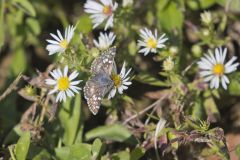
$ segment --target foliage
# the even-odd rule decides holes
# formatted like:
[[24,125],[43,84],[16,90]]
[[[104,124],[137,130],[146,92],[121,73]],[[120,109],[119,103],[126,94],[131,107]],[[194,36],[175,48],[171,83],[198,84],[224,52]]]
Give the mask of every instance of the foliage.
[[[230,159],[230,152],[233,148],[228,148],[226,142],[226,134],[231,133],[239,134],[240,109],[233,110],[239,105],[240,87],[240,72],[236,71],[228,76],[230,83],[227,90],[220,88],[211,90],[199,75],[199,70],[196,62],[210,49],[212,50],[220,46],[227,46],[228,50],[227,60],[234,55],[238,57],[239,63],[240,29],[240,4],[239,0],[132,0],[117,0],[119,5],[114,18],[114,27],[107,30],[116,33],[115,44],[117,48],[115,60],[118,68],[125,61],[127,65],[132,67],[131,77],[132,85],[122,94],[118,94],[112,100],[104,99],[97,115],[93,116],[87,106],[83,91],[65,102],[56,103],[55,96],[48,94],[50,88],[45,83],[45,79],[49,78],[49,73],[55,68],[68,66],[70,71],[77,70],[82,81],[79,85],[82,89],[91,75],[90,67],[93,61],[102,53],[94,44],[93,39],[97,39],[99,32],[104,30],[104,25],[100,25],[97,29],[93,29],[91,18],[84,11],[84,5],[87,1],[23,0],[0,0],[0,78],[0,140],[1,144],[0,157],[4,159],[21,160],[102,160],[179,159],[204,159],[215,154],[222,159]],[[168,38],[164,48],[144,56],[138,52],[140,48],[137,41],[140,37],[139,30],[145,27],[165,34]],[[51,38],[49,33],[55,33],[58,28],[61,32],[71,23],[75,28],[74,36],[64,53],[49,56],[46,48],[47,44],[46,40]],[[209,11],[212,17],[209,23],[200,16],[205,11]],[[240,148],[239,144],[233,149],[236,156],[240,157]],[[165,60],[171,56],[172,63],[169,67]],[[161,117],[166,120],[161,129]]]

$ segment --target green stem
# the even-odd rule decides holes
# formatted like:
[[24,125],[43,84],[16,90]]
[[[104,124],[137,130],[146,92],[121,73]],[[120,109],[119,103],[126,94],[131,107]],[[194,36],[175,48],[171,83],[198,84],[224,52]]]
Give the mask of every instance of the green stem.
[[13,147],[11,146],[8,147],[10,154],[12,160],[16,160],[15,156],[13,152]]

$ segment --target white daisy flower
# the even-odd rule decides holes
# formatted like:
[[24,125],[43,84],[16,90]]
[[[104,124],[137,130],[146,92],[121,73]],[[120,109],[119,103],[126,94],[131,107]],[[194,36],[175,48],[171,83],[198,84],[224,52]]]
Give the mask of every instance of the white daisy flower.
[[204,81],[207,82],[211,81],[210,82],[210,88],[219,88],[219,84],[221,81],[222,86],[226,91],[227,87],[227,84],[230,83],[230,82],[226,74],[236,71],[239,64],[240,63],[235,63],[233,62],[237,60],[237,58],[238,57],[234,56],[226,63],[224,63],[225,61],[226,56],[227,52],[227,48],[223,48],[225,49],[223,51],[221,47],[215,49],[215,55],[210,51],[209,50],[209,54],[205,54],[205,56],[200,59],[202,60],[198,62],[199,68],[201,69],[200,74],[201,77],[204,77]]
[[53,38],[54,40],[47,39],[46,41],[49,43],[46,48],[49,52],[49,56],[50,55],[57,53],[63,53],[67,48],[74,34],[75,27],[71,26],[69,26],[65,29],[64,38],[63,36],[59,30],[57,30],[57,35],[55,35],[51,33],[50,34]]
[[118,91],[119,94],[122,94],[124,90],[127,90],[129,85],[130,85],[133,83],[129,81],[130,77],[128,77],[129,74],[131,70],[131,67],[130,69],[126,71],[125,65],[125,61],[120,72],[120,74],[117,74],[117,71],[115,63],[114,62],[113,73],[111,76],[111,77],[114,82],[114,87],[110,92],[108,96],[108,99],[110,99],[114,97],[117,91]]
[[95,46],[101,50],[105,50],[109,48],[113,43],[115,39],[116,35],[115,37],[114,33],[110,32],[109,34],[105,33],[105,34],[101,32],[99,38],[98,36],[98,41],[96,40],[93,41]]
[[85,10],[85,12],[91,14],[90,18],[91,18],[94,24],[93,28],[95,28],[105,21],[106,21],[105,28],[104,30],[106,30],[110,27],[113,27],[113,24],[114,12],[117,8],[118,7],[118,3],[114,2],[114,4],[112,0],[100,0],[101,3],[97,2],[94,0],[87,0],[87,1],[84,6]]
[[149,52],[157,53],[157,49],[165,47],[164,42],[165,42],[169,39],[167,38],[165,38],[165,34],[164,34],[159,37],[158,36],[157,30],[155,30],[155,34],[152,33],[152,31],[146,28],[140,30],[140,36],[141,36],[143,40],[138,40],[138,45],[139,47],[143,47],[140,51],[139,49],[139,53],[143,53],[145,57]]
[[79,93],[80,88],[75,85],[78,85],[81,81],[82,80],[73,81],[78,75],[79,73],[76,71],[72,72],[68,77],[68,66],[65,66],[64,69],[63,73],[59,68],[52,71],[50,73],[53,78],[54,79],[46,79],[45,82],[48,85],[54,86],[54,88],[48,93],[50,94],[54,94],[52,93],[58,92],[57,99],[56,97],[56,102],[66,101],[66,97],[73,97],[74,95],[74,93]]

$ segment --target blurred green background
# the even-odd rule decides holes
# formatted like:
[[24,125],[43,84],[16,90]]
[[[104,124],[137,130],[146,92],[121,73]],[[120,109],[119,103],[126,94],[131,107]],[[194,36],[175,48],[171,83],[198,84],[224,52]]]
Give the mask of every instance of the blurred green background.
[[[28,84],[25,80],[20,80],[15,89],[0,101],[0,142],[1,146],[0,155],[4,159],[9,159],[14,157],[18,160],[27,159],[41,160],[56,159],[82,159],[86,160],[95,159],[134,160],[141,159],[157,159],[151,137],[154,133],[159,117],[167,117],[169,126],[166,132],[178,130],[185,125],[185,121],[180,125],[176,125],[174,114],[172,110],[164,114],[159,112],[152,116],[146,131],[141,131],[141,127],[137,126],[138,122],[144,123],[148,116],[147,114],[136,120],[136,124],[123,125],[123,121],[161,97],[163,91],[170,88],[174,92],[179,92],[179,100],[188,106],[183,109],[184,114],[192,116],[197,120],[205,120],[212,115],[215,120],[209,128],[219,127],[223,129],[231,150],[231,159],[236,159],[240,157],[240,148],[237,144],[240,140],[240,104],[239,100],[240,92],[240,71],[230,75],[231,83],[227,92],[222,89],[212,91],[208,90],[203,91],[196,87],[197,79],[197,66],[193,66],[183,77],[182,71],[193,62],[199,59],[207,50],[220,46],[227,46],[229,50],[229,55],[236,55],[240,60],[240,0],[135,0],[128,6],[122,7],[123,1],[119,0],[119,7],[115,17],[114,26],[112,30],[116,35],[117,39],[115,43],[118,49],[116,60],[120,67],[124,60],[134,69],[134,75],[133,84],[124,96],[118,97],[111,102],[105,100],[100,114],[94,117],[89,112],[84,99],[81,94],[59,106],[53,121],[49,122],[46,116],[44,122],[37,128],[25,126],[35,137],[30,140],[30,132],[22,132],[20,122],[26,110],[32,105],[31,101],[25,99],[17,93]],[[81,34],[83,43],[89,54],[97,52],[93,45],[92,40],[97,38],[102,28],[93,30],[90,18],[84,11],[83,6],[86,1],[79,0],[0,0],[0,96],[8,88],[20,73],[30,77],[38,77],[37,70],[44,72],[49,65],[57,61],[58,56],[49,56],[45,48],[47,44],[46,39],[50,38],[50,33],[56,33],[57,28],[62,31],[70,24],[76,25],[76,34]],[[139,39],[139,29],[144,27],[158,29],[159,33],[166,33],[169,38],[166,49],[155,55],[143,56],[137,53],[137,39]],[[196,150],[198,157],[213,159],[212,154],[228,159],[228,152],[220,147],[208,153],[204,149],[210,146],[200,144],[196,145],[188,144],[181,147],[171,146],[161,158],[166,159],[172,159],[177,157],[181,159],[198,159],[194,155]],[[170,55],[174,57],[176,64],[171,78],[162,72],[162,61]],[[207,10],[211,12],[213,19],[211,26],[202,25],[200,14]],[[176,89],[183,84],[189,87],[190,93],[185,95]],[[36,94],[41,94],[40,88],[34,88]],[[149,143],[150,148],[144,147],[144,143]],[[88,76],[84,73],[82,79],[86,80]],[[173,82],[178,83],[178,87],[172,86]],[[36,112],[40,114],[42,108],[38,108]],[[191,129],[183,127],[184,131],[190,131]],[[91,66],[89,62],[82,68]],[[76,68],[81,72],[81,68]],[[190,99],[191,103],[186,100]]]

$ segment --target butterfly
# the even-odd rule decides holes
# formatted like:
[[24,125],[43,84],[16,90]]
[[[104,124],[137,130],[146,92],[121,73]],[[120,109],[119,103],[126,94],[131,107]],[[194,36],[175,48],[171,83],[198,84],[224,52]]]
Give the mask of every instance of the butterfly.
[[91,66],[91,71],[92,75],[90,78],[86,83],[84,87],[84,96],[87,101],[88,106],[91,112],[95,115],[98,113],[101,103],[102,100],[107,93],[113,88],[114,84],[113,80],[111,79],[111,75],[113,67],[115,66],[115,62],[114,60],[116,52],[116,47],[112,47],[107,50],[102,52],[100,56],[96,59],[93,62]]

